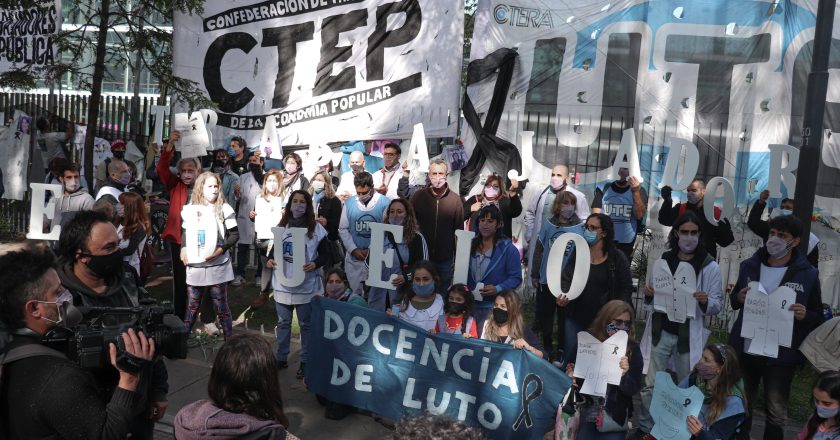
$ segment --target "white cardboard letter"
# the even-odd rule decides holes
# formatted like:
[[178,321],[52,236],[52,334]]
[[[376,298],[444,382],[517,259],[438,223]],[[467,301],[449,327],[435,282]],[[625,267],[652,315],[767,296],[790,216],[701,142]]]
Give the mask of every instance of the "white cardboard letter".
[[[303,283],[305,279],[305,274],[303,267],[306,263],[306,228],[285,228],[275,227],[271,229],[274,234],[274,248],[273,257],[276,264],[274,271],[275,279],[278,283],[288,287],[296,287]],[[287,253],[285,248],[290,246],[288,254],[289,261],[284,260]],[[290,235],[291,237],[291,244],[283,241]],[[292,272],[289,276],[285,273],[288,269]]]
[[277,159],[282,159],[283,156],[282,149],[276,127],[276,119],[274,115],[267,115],[265,121],[265,125],[260,139],[260,143],[259,147],[263,157]]
[[548,270],[546,275],[547,277],[547,284],[552,294],[556,297],[560,295],[564,295],[570,300],[577,298],[582,292],[586,284],[589,275],[590,265],[590,253],[589,246],[583,237],[575,233],[564,233],[557,238],[552,245],[547,262],[547,267],[554,268],[562,268],[563,257],[569,241],[573,242],[575,246],[575,270],[571,284],[568,292],[562,291],[561,282],[562,270]]
[[522,173],[520,174],[515,170],[509,170],[508,174],[508,178],[512,180],[523,181],[527,181],[532,171],[534,159],[533,158],[533,141],[534,131],[524,131],[520,132],[521,146]]
[[618,179],[620,167],[629,169],[630,176],[634,176],[641,182],[645,181],[641,175],[639,158],[634,129],[630,128],[623,131],[620,145],[614,161],[611,178]]
[[[699,152],[696,146],[691,141],[673,136],[670,140],[670,148],[667,157],[667,161],[659,187],[669,186],[678,191],[686,189],[691,183],[695,177],[699,166]],[[682,154],[682,150],[686,153],[682,176],[677,181],[678,167]]]
[[392,232],[395,243],[402,243],[403,239],[403,226],[370,222],[368,225],[371,231],[371,235],[368,277],[365,283],[369,286],[393,290],[397,288],[390,282],[399,275],[394,274],[387,280],[382,280],[382,273],[383,265],[391,269],[394,264],[394,249],[389,249],[384,252],[385,232]]
[[[793,172],[797,170],[799,161],[799,150],[789,145],[779,144],[770,144],[768,147],[771,153],[771,157],[768,183],[767,188],[770,192],[770,197],[782,197],[781,184],[783,183],[788,190],[788,194],[793,195],[796,184],[796,178]],[[787,156],[787,166],[783,166],[785,153]]]
[[162,147],[163,141],[163,131],[166,117],[169,113],[169,106],[161,105],[154,105],[150,107],[155,119],[155,123],[153,132],[154,134],[154,142]]
[[467,276],[469,267],[470,247],[472,240],[475,236],[475,233],[471,231],[461,230],[455,230],[456,240],[456,250],[453,279],[453,284],[461,283],[466,284],[467,282]]
[[719,176],[713,178],[708,182],[704,198],[703,211],[706,218],[712,225],[717,225],[718,221],[714,216],[714,202],[717,197],[718,189],[722,187],[724,200],[721,209],[721,218],[729,218],[735,208],[735,199],[734,188],[729,180]]
[[190,263],[200,263],[206,261],[206,258],[213,254],[216,249],[219,227],[215,213],[212,207],[207,205],[185,205],[181,213],[186,235],[184,238],[186,248],[187,260]]
[[[56,198],[62,196],[63,190],[62,185],[52,184],[30,183],[30,187],[32,191],[32,198],[30,212],[30,220],[29,231],[26,235],[27,239],[50,240],[58,240],[60,235],[61,228],[57,219],[53,219]],[[43,233],[43,222],[44,216],[53,221],[52,227],[49,233]],[[45,203],[45,196],[47,191],[53,192],[53,196],[49,203]]]
[[425,135],[422,123],[414,124],[414,130],[409,147],[407,159],[410,168],[417,172],[428,173],[429,169],[430,161]]

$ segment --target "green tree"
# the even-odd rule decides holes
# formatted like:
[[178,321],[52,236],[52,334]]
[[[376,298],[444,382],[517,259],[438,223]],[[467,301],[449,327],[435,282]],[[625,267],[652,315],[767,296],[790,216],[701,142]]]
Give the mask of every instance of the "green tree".
[[[204,107],[212,105],[193,81],[173,75],[172,32],[167,29],[173,21],[173,12],[202,13],[204,0],[76,0],[69,3],[73,22],[83,24],[71,29],[59,31],[54,40],[59,50],[54,63],[45,67],[21,66],[0,74],[0,86],[27,89],[35,87],[37,79],[41,79],[51,85],[68,75],[79,89],[90,91],[86,119],[88,126],[84,146],[83,164],[86,170],[93,170],[93,144],[101,99],[103,80],[111,74],[106,71],[106,64],[123,69],[130,63],[136,72],[146,69],[158,80],[163,96],[170,92],[174,98],[192,108]],[[11,9],[49,6],[50,0],[0,0],[0,8]],[[137,118],[140,101],[136,101],[131,117]],[[92,188],[94,172],[87,172],[88,183]]]

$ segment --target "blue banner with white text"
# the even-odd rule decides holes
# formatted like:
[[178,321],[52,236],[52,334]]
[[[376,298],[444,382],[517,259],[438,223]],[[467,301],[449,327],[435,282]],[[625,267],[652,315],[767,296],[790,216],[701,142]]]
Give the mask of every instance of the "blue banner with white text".
[[372,310],[316,296],[313,300],[309,357],[306,370],[306,384],[311,391],[337,402],[368,410],[389,418],[398,419],[424,413],[441,414],[482,428],[489,438],[539,439],[554,426],[556,410],[571,382],[568,376],[552,365],[528,352],[506,345],[480,340],[455,338],[447,335],[430,334],[406,322]]

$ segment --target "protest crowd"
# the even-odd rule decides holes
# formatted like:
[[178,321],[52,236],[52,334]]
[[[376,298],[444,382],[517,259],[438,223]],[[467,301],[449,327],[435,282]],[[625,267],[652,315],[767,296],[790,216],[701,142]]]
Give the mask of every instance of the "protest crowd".
[[[430,160],[427,173],[417,173],[396,141],[382,145],[382,167],[370,173],[365,165],[367,150],[349,153],[349,171],[339,174],[331,161],[310,171],[296,152],[269,168],[260,150],[236,135],[205,157],[183,157],[175,150],[181,134],[174,130],[162,145],[150,145],[157,160],[141,171],[124,161],[125,141],[113,141],[110,158],[97,169],[95,188],[88,189],[78,167],[57,151],[49,160],[49,179],[61,184],[63,192],[56,196],[52,223],[61,225],[60,239],[50,244],[33,240],[2,245],[0,257],[0,319],[10,340],[2,350],[2,435],[15,439],[80,438],[153,438],[153,424],[166,413],[169,383],[160,341],[132,328],[121,333],[95,369],[84,369],[44,341],[63,341],[89,311],[136,307],[148,296],[144,287],[151,274],[149,194],[137,184],[143,171],[168,205],[167,221],[159,236],[169,248],[172,310],[183,333],[215,335],[225,341],[215,359],[205,399],[182,408],[175,417],[176,438],[290,438],[276,370],[290,368],[293,314],[301,332],[296,378],[306,380],[313,356],[314,300],[344,303],[411,324],[417,331],[510,345],[573,380],[556,413],[555,438],[671,438],[656,418],[657,389],[690,390],[702,396],[699,412],[682,419],[677,429],[697,439],[749,439],[755,412],[765,414],[764,439],[783,439],[788,416],[792,383],[797,369],[838,341],[836,321],[823,306],[813,243],[802,253],[802,223],[791,214],[794,200],[787,199],[763,221],[768,192],[763,192],[749,215],[749,227],[765,240],[764,246],[740,263],[739,277],[732,287],[723,285],[716,252],[734,241],[730,223],[716,210],[714,223],[703,213],[705,182],[700,178],[689,184],[686,202],[674,203],[666,185],[657,214],[661,224],[670,226],[666,247],[648,280],[638,280],[643,303],[635,303],[631,266],[636,238],[644,227],[647,195],[627,168],[618,168],[615,180],[596,189],[591,201],[574,186],[566,164],[553,166],[549,183],[530,204],[523,203],[522,186],[496,170],[482,176],[477,192],[466,198],[449,188],[450,164],[443,159]],[[840,439],[840,363],[831,365],[815,365],[821,372],[812,387],[813,412],[797,439]],[[230,287],[246,285],[254,281],[252,308],[273,307],[277,313],[276,342],[235,330],[229,303]],[[451,438],[483,438],[480,429],[429,415],[397,421],[394,438],[433,438],[434,428]],[[706,318],[720,314],[727,302],[738,314],[727,340],[710,341]],[[779,319],[779,330],[755,327],[756,303],[776,304],[770,294],[782,288],[788,293],[777,314],[764,319]],[[327,418],[340,420],[359,409],[319,394]],[[595,367],[583,354],[600,345],[621,347]],[[251,250],[257,254],[255,279],[245,280]],[[524,241],[515,240],[511,225],[521,216]],[[469,232],[466,258],[458,259],[462,231]],[[535,301],[523,302],[522,287],[536,288]],[[836,330],[819,340],[808,336],[828,326]],[[71,134],[45,133],[48,142]]]

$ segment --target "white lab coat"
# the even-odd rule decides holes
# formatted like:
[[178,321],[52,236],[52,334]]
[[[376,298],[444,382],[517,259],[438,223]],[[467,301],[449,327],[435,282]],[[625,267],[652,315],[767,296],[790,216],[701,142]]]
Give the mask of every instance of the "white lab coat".
[[[539,236],[539,232],[542,225],[545,198],[551,187],[547,187],[542,189],[532,202],[528,205],[523,222],[525,229],[525,240],[528,246],[528,259],[530,265],[533,260],[533,254]],[[571,185],[567,183],[566,190],[574,194],[577,200],[576,209],[577,216],[584,222],[590,214],[590,209],[585,195]]]

